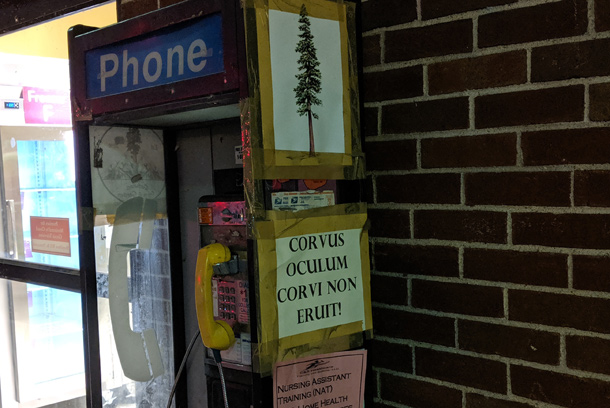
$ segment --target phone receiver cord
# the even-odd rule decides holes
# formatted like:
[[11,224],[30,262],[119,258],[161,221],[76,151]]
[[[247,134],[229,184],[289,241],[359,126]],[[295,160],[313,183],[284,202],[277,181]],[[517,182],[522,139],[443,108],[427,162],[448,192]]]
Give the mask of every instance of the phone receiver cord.
[[176,389],[179,380],[184,367],[194,345],[200,334],[200,331],[197,332],[193,337],[182,360],[181,364],[175,378],[174,383],[172,388],[168,399],[167,408],[171,407],[172,402]]
[[214,349],[212,349],[213,355],[218,368],[220,376],[223,395],[224,402],[224,406],[225,408],[229,408],[225,380],[222,365],[222,361],[221,357],[220,350]]

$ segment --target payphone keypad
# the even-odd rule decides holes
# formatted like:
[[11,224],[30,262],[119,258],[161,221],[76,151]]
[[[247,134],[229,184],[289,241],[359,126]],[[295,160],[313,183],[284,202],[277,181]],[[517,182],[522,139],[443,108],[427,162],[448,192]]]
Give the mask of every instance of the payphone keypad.
[[218,280],[218,317],[231,325],[237,321],[237,285],[233,282]]
[[233,327],[236,323],[243,325],[249,324],[249,311],[248,288],[248,284],[246,280],[239,279],[231,280],[227,280],[217,277],[212,277],[213,286],[214,310],[214,316],[226,322]]
[[218,316],[232,326],[237,320],[237,290],[238,290],[236,282],[219,280],[218,283]]

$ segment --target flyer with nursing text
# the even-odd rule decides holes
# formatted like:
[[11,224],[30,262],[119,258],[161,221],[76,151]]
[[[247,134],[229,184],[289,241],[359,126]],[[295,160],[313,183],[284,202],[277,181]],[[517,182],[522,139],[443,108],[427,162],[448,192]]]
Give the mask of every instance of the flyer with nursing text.
[[367,350],[356,350],[306,357],[291,361],[276,364],[273,371],[274,393],[274,408],[363,408]]

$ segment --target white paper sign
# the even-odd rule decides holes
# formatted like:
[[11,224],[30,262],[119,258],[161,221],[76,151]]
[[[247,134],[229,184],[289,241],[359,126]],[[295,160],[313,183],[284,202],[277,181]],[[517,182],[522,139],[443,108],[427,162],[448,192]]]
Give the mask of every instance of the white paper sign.
[[286,362],[282,362],[275,365],[273,374],[274,408],[363,408],[364,396],[367,350],[354,350],[315,356],[306,357]]
[[277,282],[276,299],[278,307],[278,326],[280,338],[343,324],[364,321],[364,308],[360,243],[360,229],[351,229],[281,238],[276,240],[277,260]]

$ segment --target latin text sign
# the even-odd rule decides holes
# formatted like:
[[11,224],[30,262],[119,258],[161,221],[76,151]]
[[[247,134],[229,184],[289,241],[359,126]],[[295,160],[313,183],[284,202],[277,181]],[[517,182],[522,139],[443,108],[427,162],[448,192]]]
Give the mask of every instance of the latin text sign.
[[363,285],[360,246],[360,229],[336,231],[302,235],[276,239],[277,257],[277,296],[279,336],[281,338],[311,331],[364,320]]

